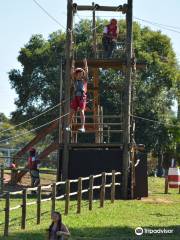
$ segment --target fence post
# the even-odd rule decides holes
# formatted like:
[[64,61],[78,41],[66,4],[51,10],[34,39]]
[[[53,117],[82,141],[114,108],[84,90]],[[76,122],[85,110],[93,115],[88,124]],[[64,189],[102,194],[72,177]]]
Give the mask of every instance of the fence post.
[[104,207],[105,192],[106,178],[106,174],[104,171],[102,174],[102,182],[100,190],[100,207]]
[[41,186],[38,186],[37,191],[37,224],[40,224],[41,220]]
[[113,170],[112,173],[112,177],[111,190],[111,203],[114,203],[115,197],[115,170]]
[[89,210],[92,210],[93,196],[93,189],[94,179],[92,174],[89,178]]
[[3,194],[4,190],[4,170],[3,166],[0,166],[0,194]]
[[165,192],[163,193],[168,194],[168,176],[165,176]]
[[77,213],[80,214],[81,212],[81,208],[82,194],[82,179],[80,176],[78,179],[78,185],[77,200]]
[[56,205],[55,206],[56,202],[56,183],[53,183],[52,186],[52,207],[51,212],[53,213],[55,211]]
[[69,206],[70,196],[69,197],[70,191],[70,180],[66,180],[66,186],[65,201],[65,215],[67,215],[69,210]]
[[5,221],[4,232],[4,236],[8,236],[9,232],[9,221],[10,207],[10,196],[9,191],[6,195],[5,204]]
[[12,185],[15,185],[18,172],[18,170],[16,169],[12,169],[11,172],[11,180],[10,181]]
[[26,206],[27,200],[27,191],[25,188],[22,193],[22,216],[21,225],[21,229],[25,229],[26,227],[26,210],[27,204]]

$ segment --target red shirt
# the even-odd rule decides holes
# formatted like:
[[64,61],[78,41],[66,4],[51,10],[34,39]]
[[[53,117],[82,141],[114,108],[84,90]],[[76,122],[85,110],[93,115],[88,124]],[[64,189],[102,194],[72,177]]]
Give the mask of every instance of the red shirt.
[[31,157],[29,157],[28,160],[28,166],[30,170],[37,170],[38,169],[37,164],[38,166],[38,162],[35,156]]
[[108,24],[110,25],[107,25],[107,35],[113,38],[117,38],[117,25],[112,24]]

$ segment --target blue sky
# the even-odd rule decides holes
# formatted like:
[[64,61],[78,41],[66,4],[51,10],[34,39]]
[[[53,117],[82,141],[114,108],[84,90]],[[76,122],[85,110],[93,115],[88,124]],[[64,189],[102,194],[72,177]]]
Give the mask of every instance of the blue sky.
[[[1,11],[0,18],[0,28],[1,30],[0,45],[0,111],[9,116],[11,111],[15,110],[14,99],[17,97],[14,89],[11,89],[8,79],[8,71],[13,68],[21,68],[21,67],[17,60],[18,52],[30,38],[32,34],[43,34],[44,38],[47,38],[50,33],[59,29],[61,27],[49,18],[32,0],[5,0],[0,2],[0,7]],[[178,0],[165,1],[161,0],[148,0],[144,1],[140,0],[134,0],[134,16],[143,19],[167,25],[178,27],[180,32],[180,16],[179,12],[180,6],[180,1]],[[64,26],[66,26],[66,0],[37,0],[41,5]],[[143,25],[149,26],[155,30],[161,29],[163,33],[167,34],[172,40],[173,46],[178,58],[180,59],[180,33],[175,33],[158,27],[152,26],[149,24],[139,21]],[[110,3],[116,6],[127,1],[113,0],[114,1],[105,0],[97,0],[96,3],[104,5],[110,5]],[[117,16],[117,13],[102,12],[97,14],[99,17],[107,15]],[[81,4],[91,4],[93,0],[78,0],[74,2]],[[82,18],[90,15],[90,12],[80,13],[79,14]],[[75,21],[79,20],[76,16]],[[120,13],[120,19],[122,16]]]

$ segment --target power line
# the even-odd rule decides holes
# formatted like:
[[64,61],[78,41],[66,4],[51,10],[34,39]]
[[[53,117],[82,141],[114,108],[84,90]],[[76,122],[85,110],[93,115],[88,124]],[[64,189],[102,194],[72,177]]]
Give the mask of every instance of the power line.
[[180,34],[180,31],[174,30],[176,29],[180,29],[180,28],[166,25],[158,23],[143,19],[136,17],[134,17],[135,19],[145,22],[154,26],[159,27],[166,30],[174,32]]
[[148,20],[143,19],[136,17],[134,17],[135,19],[148,22],[148,23],[152,23],[157,25],[162,26],[169,28],[178,29],[180,30],[180,27],[176,27],[171,25],[162,24],[162,23],[155,22]]
[[70,99],[67,99],[65,100],[60,103],[59,103],[53,107],[49,109],[48,109],[45,111],[29,119],[14,126],[4,130],[0,132],[1,133],[2,133],[15,129],[17,127],[24,125],[26,123],[30,122],[35,119],[43,115],[59,106],[63,104]]
[[[70,112],[67,113],[55,119],[40,126],[32,129],[28,131],[25,132],[25,133],[14,135],[16,136],[10,137],[8,138],[0,141],[0,143],[5,142],[9,140],[17,138],[17,137],[25,135],[31,132],[33,132],[41,128],[54,122],[70,114]],[[94,99],[90,99],[89,102],[96,100]],[[58,103],[57,107],[59,105]]]
[[10,137],[6,139],[0,141],[0,143],[9,141],[10,140],[14,139],[18,137],[23,136],[31,132],[33,132],[39,129],[52,123],[70,114],[70,112],[67,113],[51,121],[39,126],[40,127],[37,127],[25,132],[26,133],[19,134],[12,137]]
[[[99,28],[103,25],[105,24],[101,23],[100,22],[99,26],[97,26],[93,28],[90,29],[91,32]],[[76,13],[76,16],[80,19],[78,20],[83,21],[83,18],[80,17],[78,13]]]
[[54,17],[43,7],[42,7],[38,1],[36,0],[31,0],[47,15],[51,20],[53,20],[55,22],[61,27],[66,30],[66,27],[64,26]]
[[[174,32],[180,34],[180,31],[174,30],[176,29],[180,29],[180,27],[170,26],[172,25],[167,25],[155,22],[154,22],[147,20],[136,17],[134,17],[135,19],[145,22],[154,26],[162,28],[166,30]],[[43,7],[40,4],[37,0],[33,0],[33,1],[45,14],[60,26],[64,29],[66,30],[66,27],[64,26],[54,17]],[[104,17],[119,17],[119,15],[117,16],[109,16],[105,15],[107,16],[101,16],[101,18]],[[80,15],[76,13],[76,14],[80,20],[84,20],[79,16]],[[95,29],[91,29],[92,32]],[[72,31],[70,28],[69,31]],[[90,16],[85,16],[88,17]],[[98,18],[100,17],[99,15]],[[99,25],[98,27],[100,27]]]
[[172,124],[170,124],[163,122],[159,121],[146,118],[131,114],[132,117],[146,121],[152,122],[155,123],[162,125],[165,125],[173,127],[178,127],[178,128],[180,127]]
[[[163,24],[156,22],[151,21],[144,19],[136,17],[133,18],[144,22],[145,22],[154,26],[159,27],[166,30],[174,32],[179,34],[180,32],[179,30],[178,32],[178,28],[180,31],[180,27],[178,27],[170,25]],[[110,18],[108,17],[112,18],[113,17],[118,18],[119,16],[120,15],[115,15],[109,16],[111,15],[101,15],[103,16],[98,16],[98,18]],[[89,17],[89,18],[92,16],[88,15],[84,17]],[[79,17],[81,20],[83,19]]]

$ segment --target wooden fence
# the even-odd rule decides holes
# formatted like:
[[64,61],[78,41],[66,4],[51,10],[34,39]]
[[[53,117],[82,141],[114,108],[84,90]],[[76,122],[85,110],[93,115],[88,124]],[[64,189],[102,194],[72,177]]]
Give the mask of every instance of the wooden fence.
[[4,170],[3,166],[0,165],[0,195],[3,193],[4,189]]
[[[11,179],[12,177],[12,176],[17,174],[20,170],[21,171],[29,172],[29,169],[25,168],[18,168],[14,169],[6,167],[5,169],[3,166],[4,165],[0,165],[0,196],[2,195],[5,189],[4,184],[5,177],[4,179],[5,172],[6,174],[8,170],[9,171],[12,172],[8,174],[11,175]],[[38,171],[42,174],[56,174],[56,170],[47,169],[49,170],[47,170],[41,169]]]
[[[10,216],[10,212],[14,210],[21,209],[21,229],[26,229],[26,221],[27,207],[31,205],[37,205],[36,212],[36,221],[39,225],[41,221],[41,204],[44,202],[51,201],[51,212],[55,211],[56,207],[56,201],[61,199],[65,199],[65,205],[64,214],[67,215],[69,211],[70,197],[77,196],[77,214],[81,214],[82,200],[82,195],[87,192],[88,196],[89,210],[92,210],[93,206],[93,200],[94,190],[99,190],[100,207],[104,207],[105,196],[106,194],[106,189],[110,187],[110,193],[111,203],[113,203],[115,199],[115,190],[116,186],[120,186],[120,182],[116,182],[116,176],[122,174],[119,172],[115,172],[114,170],[110,173],[106,173],[104,172],[100,174],[96,175],[92,175],[88,177],[80,177],[74,180],[68,180],[60,182],[56,182],[50,185],[46,186],[40,186],[33,188],[28,188],[20,191],[12,192],[7,192],[5,195],[5,210],[4,208],[5,215],[4,236],[8,236],[9,232]],[[21,204],[14,207],[9,206],[11,202],[9,197],[19,195],[20,193],[22,201]],[[32,191],[36,191],[36,201],[27,202],[27,194]],[[51,197],[45,198],[46,199],[41,199],[42,194],[42,190],[51,190]],[[57,186],[63,186],[64,194],[57,196]],[[71,183],[77,183],[77,192],[72,192],[70,191]],[[83,181],[89,180],[89,185],[87,189],[83,189],[82,185]],[[94,185],[94,180],[100,177],[101,185]],[[106,177],[110,175],[111,179],[110,184],[107,184]]]

